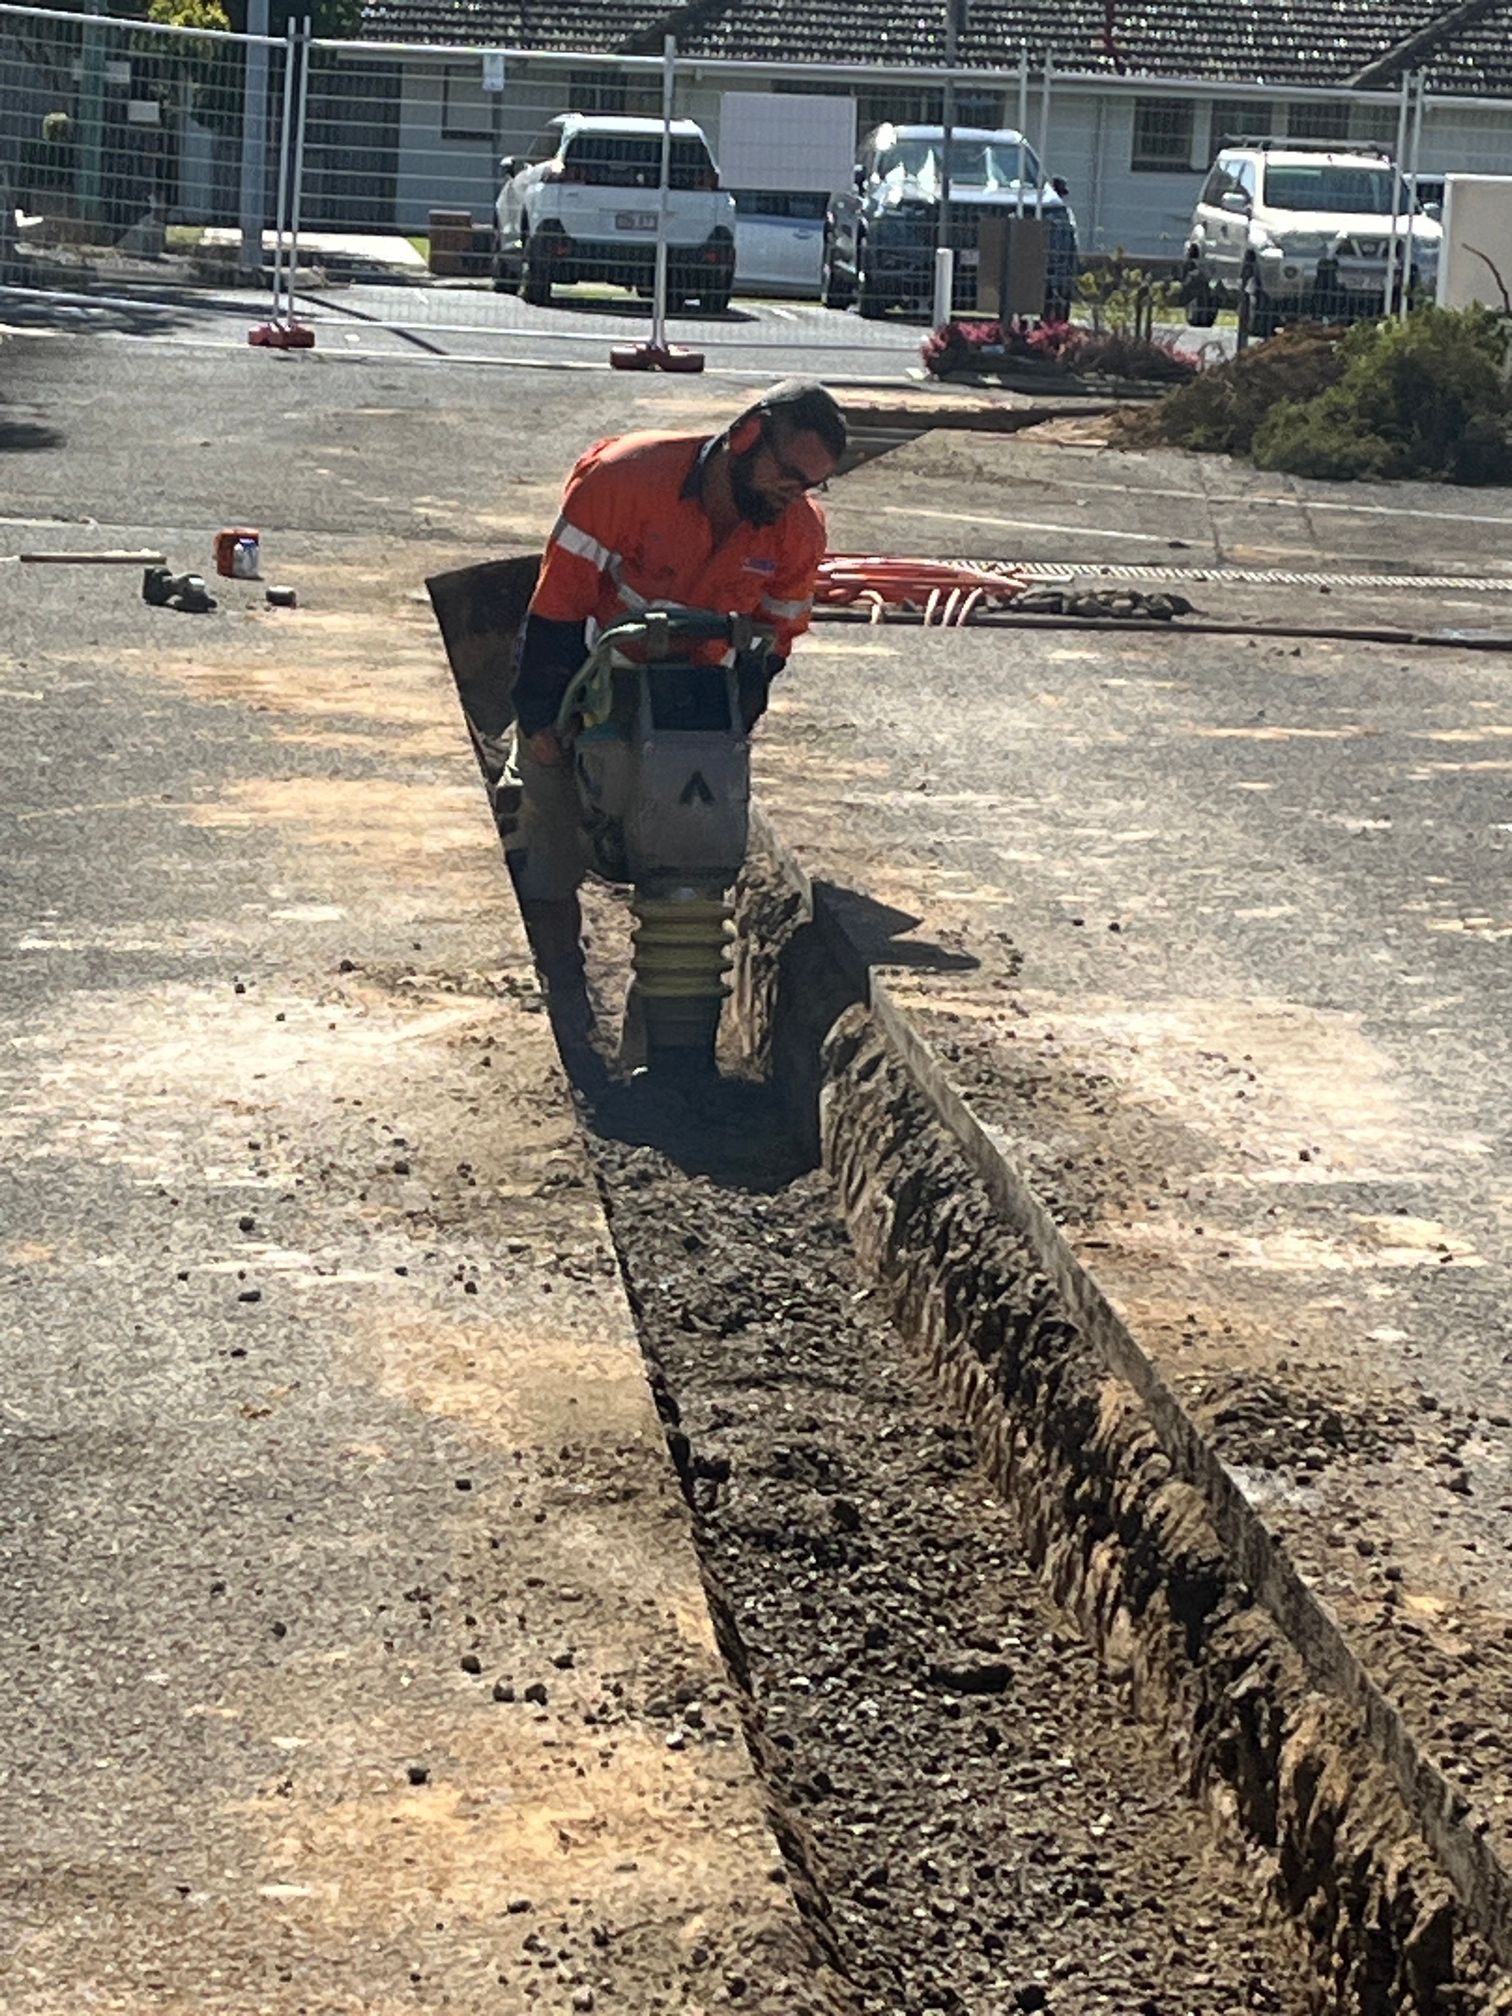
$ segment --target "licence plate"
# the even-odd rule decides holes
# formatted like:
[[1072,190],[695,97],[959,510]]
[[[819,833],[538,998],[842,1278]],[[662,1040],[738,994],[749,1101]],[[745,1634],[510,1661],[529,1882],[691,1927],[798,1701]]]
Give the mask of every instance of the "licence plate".
[[958,255],[959,263],[966,268],[975,268],[980,266],[980,255],[979,248],[963,249]]
[[615,225],[617,230],[626,231],[655,231],[657,224],[657,213],[653,211],[624,211],[616,214]]

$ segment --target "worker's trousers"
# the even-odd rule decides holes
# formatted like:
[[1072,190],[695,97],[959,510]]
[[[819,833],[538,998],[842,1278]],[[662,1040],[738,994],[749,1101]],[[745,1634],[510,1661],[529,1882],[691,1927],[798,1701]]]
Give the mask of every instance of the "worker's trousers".
[[[590,864],[581,824],[580,806],[570,750],[556,765],[541,765],[531,755],[522,738],[516,735],[510,759],[496,791],[501,809],[517,801],[518,811],[504,810],[500,825],[517,892],[523,902],[558,902],[574,896]],[[503,830],[512,816],[513,832]]]

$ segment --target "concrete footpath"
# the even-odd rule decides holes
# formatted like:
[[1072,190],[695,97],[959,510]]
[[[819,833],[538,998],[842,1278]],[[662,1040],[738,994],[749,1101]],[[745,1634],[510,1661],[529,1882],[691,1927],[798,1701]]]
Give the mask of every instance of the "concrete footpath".
[[[694,2010],[827,2008],[763,1813],[627,1305],[428,608],[416,598],[427,556],[304,543],[298,611],[265,610],[260,586],[224,583],[213,619],[143,608],[136,569],[5,569],[0,882],[7,956],[0,964],[0,1555],[9,1649],[1,1662],[0,2003],[10,2016],[95,2011]],[[72,545],[156,544],[158,531],[72,528]]]

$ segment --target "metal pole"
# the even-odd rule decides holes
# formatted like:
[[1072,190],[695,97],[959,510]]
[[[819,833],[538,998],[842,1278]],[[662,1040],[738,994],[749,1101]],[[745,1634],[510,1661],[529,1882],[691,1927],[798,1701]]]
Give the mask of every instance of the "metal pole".
[[77,195],[84,218],[97,222],[103,214],[105,78],[108,20],[96,12],[83,19],[80,69]]
[[273,294],[271,319],[275,324],[279,319],[282,301],[283,259],[288,198],[289,158],[292,140],[292,127],[295,48],[293,18],[286,25],[282,106],[279,134],[279,154],[272,286]]
[[240,211],[240,273],[255,285],[262,269],[262,239],[265,209],[267,113],[269,53],[269,0],[247,0],[247,41],[245,48],[241,159]]
[[952,319],[954,307],[954,251],[949,245],[937,248],[935,259],[933,323],[937,329]]
[[[955,71],[958,59],[957,0],[945,0],[945,42],[946,70],[943,93],[942,142],[940,196],[937,220],[936,307],[938,312],[939,292],[940,255],[950,248],[949,210],[951,190],[950,162],[953,145],[956,106]],[[935,321],[937,327],[941,319],[936,311]],[[954,309],[952,293],[948,309]]]
[[1051,112],[1053,56],[1047,49],[1043,59],[1040,120],[1038,137],[1040,170],[1038,183],[1039,211],[1043,217],[1045,191],[1047,186],[1046,164],[1048,159],[1049,129]]
[[1387,247],[1387,288],[1381,307],[1382,314],[1394,314],[1397,309],[1397,244],[1400,235],[1397,225],[1401,219],[1401,176],[1407,155],[1407,106],[1411,100],[1411,75],[1404,73],[1401,82],[1401,110],[1397,115],[1397,149],[1391,158],[1391,241]]
[[1024,187],[1027,169],[1026,154],[1026,131],[1029,107],[1029,55],[1026,44],[1021,49],[1019,80],[1019,100],[1018,119],[1019,141],[1017,179],[1017,214],[1021,218],[1025,215]]
[[1407,216],[1407,234],[1403,250],[1403,268],[1399,316],[1405,322],[1409,312],[1409,296],[1415,243],[1414,220],[1418,211],[1418,183],[1421,164],[1421,152],[1425,110],[1426,86],[1426,71],[1419,71],[1416,82],[1416,100],[1410,145],[1409,204]]
[[659,184],[658,218],[653,291],[652,346],[661,349],[666,349],[666,312],[667,308],[669,196],[670,182],[671,130],[675,99],[676,38],[668,34],[664,39],[663,60],[663,124]]
[[311,17],[303,18],[300,41],[300,55],[294,165],[290,220],[290,241],[287,289],[288,319],[292,324],[299,230],[302,202],[310,61]]

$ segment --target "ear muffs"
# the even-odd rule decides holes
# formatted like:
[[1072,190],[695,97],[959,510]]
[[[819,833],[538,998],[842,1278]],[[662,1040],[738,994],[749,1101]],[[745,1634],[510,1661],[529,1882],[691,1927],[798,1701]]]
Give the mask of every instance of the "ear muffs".
[[765,430],[765,416],[759,412],[746,417],[732,430],[728,442],[728,450],[733,455],[743,455],[754,449],[762,440]]

